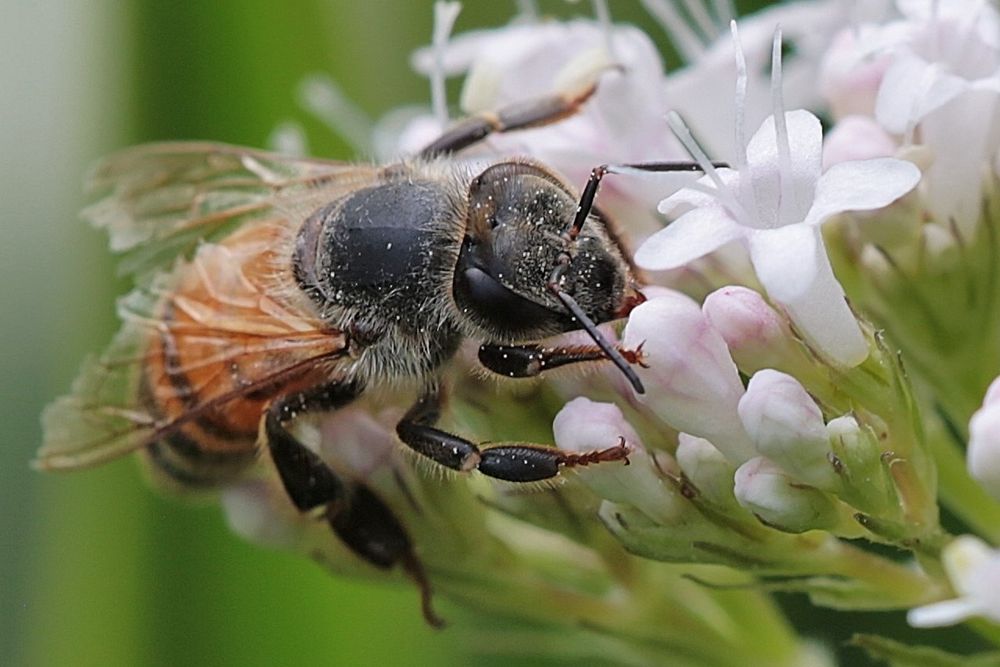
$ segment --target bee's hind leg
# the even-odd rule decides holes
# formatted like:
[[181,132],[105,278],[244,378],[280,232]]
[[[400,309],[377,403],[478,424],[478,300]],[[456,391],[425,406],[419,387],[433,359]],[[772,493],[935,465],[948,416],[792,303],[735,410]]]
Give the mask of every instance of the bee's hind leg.
[[415,451],[446,467],[460,471],[476,470],[493,478],[514,482],[532,482],[554,478],[563,468],[615,461],[627,461],[628,450],[623,440],[616,445],[605,449],[579,453],[567,452],[556,448],[526,443],[505,443],[482,448],[467,440],[433,427],[439,416],[442,397],[439,388],[434,387],[422,395],[396,427],[401,441]]
[[385,570],[399,563],[417,584],[421,592],[423,615],[432,626],[439,627],[444,624],[432,609],[430,584],[420,562],[415,555],[410,537],[390,508],[364,484],[341,478],[314,452],[300,442],[287,428],[301,414],[311,411],[330,411],[344,406],[360,395],[361,387],[348,383],[333,383],[285,397],[274,403],[266,412],[263,426],[269,452],[290,499],[302,513],[322,508],[322,516],[345,545],[372,565]]

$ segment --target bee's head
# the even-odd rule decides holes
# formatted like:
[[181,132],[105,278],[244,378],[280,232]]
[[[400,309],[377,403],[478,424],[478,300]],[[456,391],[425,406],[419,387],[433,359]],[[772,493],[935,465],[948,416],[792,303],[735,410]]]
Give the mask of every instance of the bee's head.
[[577,235],[568,234],[577,211],[577,199],[557,177],[538,165],[522,162],[504,162],[491,166],[472,180],[468,195],[468,215],[466,232],[454,277],[454,295],[458,306],[483,337],[495,342],[515,343],[532,341],[561,332],[587,328],[565,303],[567,295],[594,324],[623,317],[634,293],[629,267],[600,218],[590,215]]

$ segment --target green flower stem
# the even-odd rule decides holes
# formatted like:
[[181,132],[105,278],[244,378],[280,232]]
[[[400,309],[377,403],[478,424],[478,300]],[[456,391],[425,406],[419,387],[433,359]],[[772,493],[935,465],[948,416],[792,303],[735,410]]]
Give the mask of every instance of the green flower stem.
[[868,584],[873,590],[884,592],[887,602],[906,608],[945,598],[951,590],[942,582],[932,579],[918,569],[909,567],[855,547],[828,534],[817,534],[813,557],[816,563],[825,565],[827,569],[823,573],[847,577]]
[[[533,567],[513,574],[508,566],[500,578],[492,579],[486,574],[453,573],[442,578],[441,592],[457,602],[494,615],[509,616],[548,626],[555,634],[582,626],[602,637],[615,638],[632,650],[642,646],[642,653],[655,655],[659,664],[711,665],[721,667],[738,667],[742,665],[798,665],[799,647],[790,629],[766,597],[755,591],[709,591],[702,588],[693,600],[687,595],[682,605],[670,589],[645,581],[645,585],[612,591],[608,595],[592,594],[572,590],[553,580],[540,579]],[[753,634],[743,633],[746,618],[753,618]],[[698,611],[708,614],[703,618],[698,617]]]
[[1000,504],[995,500],[974,480],[968,474],[964,453],[947,432],[942,425],[936,424],[929,427],[928,438],[930,447],[937,463],[940,485],[940,497],[943,504],[956,515],[972,530],[995,545],[1000,546]]

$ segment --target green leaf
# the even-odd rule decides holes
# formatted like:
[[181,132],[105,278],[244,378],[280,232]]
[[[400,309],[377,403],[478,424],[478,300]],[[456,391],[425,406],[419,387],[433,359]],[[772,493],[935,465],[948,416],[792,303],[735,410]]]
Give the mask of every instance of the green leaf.
[[928,646],[911,646],[877,635],[858,634],[853,637],[850,644],[866,651],[873,659],[885,661],[893,667],[1000,667],[1000,652],[981,653],[972,655],[959,655]]

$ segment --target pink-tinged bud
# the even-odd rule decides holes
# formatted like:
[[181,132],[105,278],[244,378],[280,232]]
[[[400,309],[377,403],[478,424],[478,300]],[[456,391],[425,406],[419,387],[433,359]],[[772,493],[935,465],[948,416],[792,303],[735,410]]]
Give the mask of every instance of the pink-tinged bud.
[[720,451],[707,440],[681,432],[678,437],[678,445],[675,455],[678,464],[684,474],[701,494],[709,500],[718,505],[733,504],[733,488],[734,468]]
[[707,320],[696,302],[682,294],[674,292],[653,298],[634,309],[623,333],[623,345],[630,350],[641,349],[643,366],[635,367],[647,391],[638,399],[665,421],[677,429],[709,440],[736,466],[754,455],[753,447],[736,413],[737,404],[744,391],[736,366],[723,339]]
[[259,478],[230,486],[221,492],[220,501],[227,521],[232,531],[250,542],[266,546],[287,548],[295,545],[301,538],[305,529],[301,515],[290,502],[284,489]]
[[370,478],[375,471],[389,462],[397,445],[395,434],[387,424],[393,424],[392,420],[383,422],[374,418],[369,412],[359,407],[351,407],[334,412],[323,421],[321,428],[320,453],[325,460],[336,462],[338,468],[352,473],[356,478],[363,479]]
[[823,143],[823,170],[829,169],[833,165],[844,162],[894,156],[898,147],[897,142],[872,118],[867,116],[851,115],[843,118],[825,135]]
[[608,403],[596,403],[582,396],[567,403],[554,419],[553,426],[554,439],[559,448],[567,451],[580,452],[600,450],[616,446],[624,440],[624,445],[630,449],[627,466],[622,462],[608,462],[574,469],[584,483],[602,498],[616,503],[632,505],[658,524],[668,524],[674,521],[683,510],[676,492],[659,473],[655,465],[644,449],[638,436],[616,405]]
[[834,118],[838,119],[851,114],[874,115],[875,103],[883,77],[892,57],[885,55],[873,56],[863,53],[864,44],[868,41],[863,34],[859,34],[864,28],[851,27],[843,30],[835,37],[821,64],[819,84],[820,92],[830,105]]
[[704,299],[703,311],[713,327],[721,334],[738,366],[746,373],[751,374],[760,369],[783,365],[782,362],[800,354],[799,348],[786,319],[767,303],[757,291],[741,286],[727,286],[714,291]]
[[738,414],[757,451],[779,466],[794,479],[827,491],[838,489],[839,481],[829,459],[830,443],[822,412],[803,387],[795,378],[775,370],[766,369],[758,372],[751,378],[745,394],[739,402]]
[[1000,501],[1000,378],[996,378],[992,383],[986,393],[982,407],[970,419],[969,428],[970,438],[967,453],[967,464],[970,475],[979,482],[988,493]]
[[734,492],[738,502],[753,513],[766,524],[787,532],[798,533],[814,529],[828,529],[838,525],[838,513],[833,501],[821,491],[804,485],[790,478],[779,466],[763,457],[759,457],[750,460],[739,467],[735,474]]

